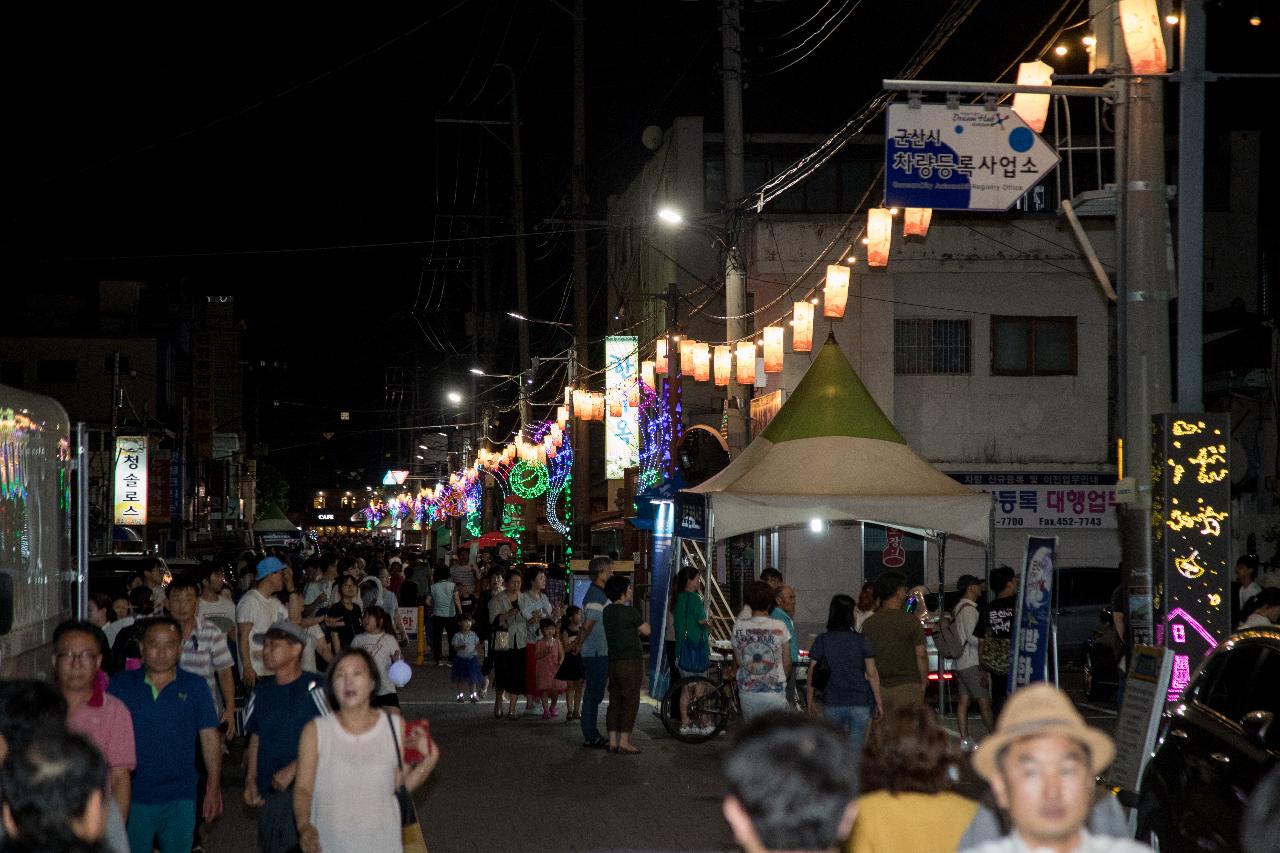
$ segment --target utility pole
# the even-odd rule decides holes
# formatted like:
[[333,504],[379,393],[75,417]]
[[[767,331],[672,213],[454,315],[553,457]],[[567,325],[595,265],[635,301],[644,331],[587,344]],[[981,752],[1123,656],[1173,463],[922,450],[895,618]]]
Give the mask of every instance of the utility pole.
[[[741,0],[721,0],[722,72],[724,111],[724,150],[726,193],[726,213],[745,196],[744,170],[744,141],[742,95],[741,19]],[[726,240],[725,289],[726,341],[730,346],[752,334],[747,330],[745,272],[734,236],[731,232]],[[735,370],[726,389],[729,446],[732,454],[739,454],[747,445],[744,412],[748,390],[738,384]]]
[[[574,221],[573,244],[574,306],[574,345],[577,370],[589,372],[589,288],[585,221],[587,217],[587,203],[585,153],[585,65],[584,0],[575,0],[573,11],[573,127],[571,185],[572,214]],[[589,517],[591,477],[590,433],[587,424],[575,412],[572,441],[574,456],[572,478],[573,528],[570,533],[571,541],[578,545],[574,552],[589,558]]]
[[[511,89],[510,93],[513,178],[513,223],[515,234],[516,283],[517,287],[517,309],[523,316],[528,314],[528,285],[525,243],[524,196],[521,137],[516,74],[509,65],[497,63],[498,67],[506,68],[511,78]],[[528,325],[523,322],[518,329],[519,371],[521,375],[530,368],[530,346]]]
[[1206,44],[1204,0],[1183,0],[1180,25],[1181,49],[1179,100],[1177,279],[1178,305],[1178,342],[1177,399],[1179,411],[1194,412],[1202,409],[1203,371],[1202,367],[1203,313],[1203,225],[1205,117],[1204,106],[1206,75]]

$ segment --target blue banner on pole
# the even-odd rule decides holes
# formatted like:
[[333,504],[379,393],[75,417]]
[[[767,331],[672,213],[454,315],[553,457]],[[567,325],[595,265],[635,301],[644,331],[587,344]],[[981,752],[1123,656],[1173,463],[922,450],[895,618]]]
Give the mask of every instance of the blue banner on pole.
[[651,567],[648,620],[652,630],[650,644],[649,667],[649,694],[660,701],[665,694],[670,675],[664,640],[671,596],[671,586],[677,562],[678,546],[673,535],[675,508],[675,501],[663,501],[657,504],[657,513],[653,529],[650,567]]
[[1009,688],[1011,692],[1030,683],[1048,680],[1048,657],[1051,638],[1053,590],[1057,538],[1028,537],[1026,557],[1020,582],[1012,646],[1012,659],[1009,674]]

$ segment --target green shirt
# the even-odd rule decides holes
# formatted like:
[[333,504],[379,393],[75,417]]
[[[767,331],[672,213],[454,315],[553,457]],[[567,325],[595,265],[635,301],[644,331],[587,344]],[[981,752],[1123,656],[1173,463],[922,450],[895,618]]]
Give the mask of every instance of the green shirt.
[[698,623],[707,619],[705,604],[701,596],[694,592],[685,591],[680,593],[677,597],[674,609],[674,630],[677,643],[683,638],[693,643],[706,642],[708,634],[707,628]]
[[610,661],[643,659],[643,649],[638,628],[645,621],[636,607],[613,602],[603,610],[603,625],[608,646]]
[[889,687],[921,683],[915,648],[925,646],[925,636],[919,619],[897,609],[883,608],[877,611],[864,622],[862,633],[871,639],[875,652],[876,665],[882,687]]

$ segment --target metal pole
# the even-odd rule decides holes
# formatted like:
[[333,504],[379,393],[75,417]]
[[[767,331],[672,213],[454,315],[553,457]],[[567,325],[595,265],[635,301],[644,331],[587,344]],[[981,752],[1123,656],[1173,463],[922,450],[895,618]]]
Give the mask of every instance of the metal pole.
[[1205,97],[1205,61],[1206,45],[1204,0],[1184,0],[1181,21],[1181,65],[1179,103],[1177,278],[1178,296],[1178,342],[1177,399],[1179,411],[1195,412],[1202,408],[1203,236]]
[[[938,627],[941,628],[945,614],[945,556],[947,533],[941,533],[938,537],[938,573],[939,581],[938,604]],[[945,668],[945,660],[939,650],[937,654],[938,668],[938,715],[941,719],[945,712],[945,693],[946,689]]]
[[[742,97],[741,0],[721,0],[722,70],[724,109],[724,150],[727,210],[732,210],[745,194],[744,163],[744,131]],[[728,235],[725,264],[725,295],[726,341],[731,346],[748,335],[746,319],[746,299],[745,272],[732,230]],[[738,455],[747,445],[743,405],[750,390],[739,385],[735,370],[726,389],[726,402],[728,418],[728,441],[731,453]]]
[[[88,619],[89,573],[89,468],[90,456],[85,422],[78,422],[75,428],[76,450],[75,460],[76,490],[75,546],[77,575],[77,608],[76,615],[78,619]],[[113,505],[109,511],[115,511]]]

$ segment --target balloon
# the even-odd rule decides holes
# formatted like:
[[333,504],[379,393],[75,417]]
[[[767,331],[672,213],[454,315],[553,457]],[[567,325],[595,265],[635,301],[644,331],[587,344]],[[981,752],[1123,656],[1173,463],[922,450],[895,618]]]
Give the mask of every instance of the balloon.
[[409,664],[402,660],[397,660],[388,668],[388,674],[391,681],[398,687],[403,687],[409,682],[412,676],[412,670]]

